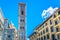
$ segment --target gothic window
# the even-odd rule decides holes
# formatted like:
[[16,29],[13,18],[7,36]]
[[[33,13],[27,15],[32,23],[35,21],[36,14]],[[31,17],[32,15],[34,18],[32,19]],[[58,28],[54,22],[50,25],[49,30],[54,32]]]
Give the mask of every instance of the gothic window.
[[20,29],[24,29],[24,27],[20,27]]
[[24,22],[24,19],[19,20],[22,22]]
[[24,15],[24,13],[25,12],[21,11],[21,15]]

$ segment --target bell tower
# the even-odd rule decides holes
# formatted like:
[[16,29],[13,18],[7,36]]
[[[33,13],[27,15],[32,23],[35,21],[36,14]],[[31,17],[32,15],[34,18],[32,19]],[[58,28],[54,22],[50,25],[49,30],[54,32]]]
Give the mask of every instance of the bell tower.
[[18,5],[19,9],[18,7],[19,12],[18,17],[18,40],[26,40],[26,34],[25,27],[26,29],[25,18],[26,11],[25,13],[26,5],[25,3],[19,3],[19,7]]

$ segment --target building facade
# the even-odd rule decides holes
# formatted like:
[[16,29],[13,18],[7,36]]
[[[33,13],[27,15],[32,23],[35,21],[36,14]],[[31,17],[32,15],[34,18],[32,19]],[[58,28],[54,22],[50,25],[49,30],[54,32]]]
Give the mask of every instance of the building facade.
[[0,40],[17,40],[18,39],[17,32],[16,28],[15,27],[11,21],[9,25],[8,20],[9,19],[4,19],[1,8],[0,9]]
[[4,36],[3,40],[14,40],[14,29],[7,28],[9,29],[4,29]]
[[3,18],[1,7],[0,9],[0,40],[3,40],[3,36],[4,26],[3,28],[4,20],[4,16]]
[[34,33],[33,34],[29,36],[30,40],[60,40],[60,8],[58,9],[46,20],[40,25],[36,26],[38,27],[34,29]]
[[8,19],[4,19],[4,30],[3,34],[4,32],[3,36],[3,40],[15,40],[15,30],[16,29],[12,28],[12,26],[8,24]]
[[11,20],[9,27],[10,25],[10,29],[14,29],[14,40],[17,40],[17,30]]
[[25,17],[25,13],[26,15],[25,11],[26,7],[25,8],[26,4],[24,3],[19,3],[19,7],[18,10],[19,8],[18,20],[18,40],[26,40],[26,32],[25,27],[26,29]]

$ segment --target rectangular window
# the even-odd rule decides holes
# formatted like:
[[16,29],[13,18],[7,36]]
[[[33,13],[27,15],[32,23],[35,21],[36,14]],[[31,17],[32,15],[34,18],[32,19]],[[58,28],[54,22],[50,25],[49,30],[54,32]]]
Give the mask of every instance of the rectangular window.
[[45,30],[43,30],[43,34],[45,34]]
[[57,23],[59,22],[55,21],[55,25],[59,24]]
[[41,37],[41,40],[43,40],[43,37]]
[[40,40],[40,38],[37,38],[37,40]]
[[57,32],[59,32],[59,28],[57,26],[56,31]]
[[46,40],[46,36],[44,36],[44,40]]
[[40,34],[39,35],[40,37]]
[[48,28],[46,28],[46,32],[48,32]]
[[58,11],[58,15],[60,15],[60,11]]
[[47,39],[49,39],[49,34],[47,34]]
[[42,36],[42,31],[41,34]]
[[47,23],[44,25],[47,26]]
[[50,20],[50,26],[52,24],[52,20]]
[[54,28],[55,27],[51,26],[51,32],[54,32]]
[[57,38],[60,39],[60,34],[59,35],[58,33]]
[[55,40],[55,36],[56,35],[52,34],[52,40]]

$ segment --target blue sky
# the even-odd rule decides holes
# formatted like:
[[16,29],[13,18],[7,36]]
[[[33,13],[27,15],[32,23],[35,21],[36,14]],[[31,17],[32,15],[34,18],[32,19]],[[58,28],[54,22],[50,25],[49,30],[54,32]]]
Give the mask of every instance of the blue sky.
[[29,36],[33,31],[33,30],[37,25],[42,23],[44,19],[43,17],[42,19],[42,14],[43,10],[49,8],[50,6],[54,8],[55,7],[60,7],[60,0],[0,0],[0,7],[1,7],[5,18],[8,18],[9,22],[12,20],[12,21],[18,30],[18,3],[21,2],[25,2],[26,4],[26,20],[27,18],[26,23],[26,28],[27,36]]

